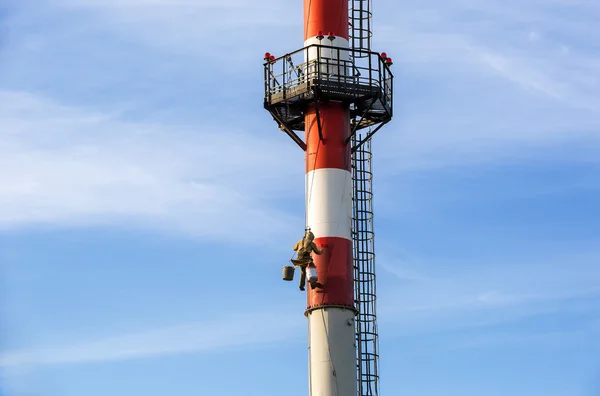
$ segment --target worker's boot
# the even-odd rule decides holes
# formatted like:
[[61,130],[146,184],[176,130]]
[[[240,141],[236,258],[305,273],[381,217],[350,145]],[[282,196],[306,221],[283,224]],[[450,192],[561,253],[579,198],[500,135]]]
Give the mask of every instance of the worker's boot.
[[323,285],[321,283],[317,282],[313,282],[311,283],[311,287],[312,289],[319,288],[323,288]]

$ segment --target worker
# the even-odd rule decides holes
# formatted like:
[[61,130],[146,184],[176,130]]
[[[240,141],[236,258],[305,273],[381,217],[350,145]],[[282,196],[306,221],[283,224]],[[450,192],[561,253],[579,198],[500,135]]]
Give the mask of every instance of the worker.
[[[305,290],[306,274],[306,268],[310,265],[314,265],[311,253],[314,253],[319,255],[323,253],[314,242],[315,237],[308,227],[306,230],[305,236],[294,245],[293,250],[298,252],[297,259],[292,259],[291,261],[294,265],[294,267],[300,267],[301,271],[300,288],[301,292]],[[312,288],[321,287],[321,283],[315,282],[311,284]]]

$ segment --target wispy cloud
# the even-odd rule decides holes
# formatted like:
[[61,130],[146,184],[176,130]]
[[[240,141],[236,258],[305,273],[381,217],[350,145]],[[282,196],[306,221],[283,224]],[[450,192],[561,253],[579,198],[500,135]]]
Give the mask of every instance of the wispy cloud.
[[[199,0],[50,0],[43,2],[15,1],[4,27],[0,87],[0,225],[2,231],[31,226],[120,225],[228,242],[266,244],[287,250],[302,226],[303,184],[302,153],[278,131],[261,106],[262,83],[261,56],[264,52],[283,53],[302,46],[302,2],[224,0],[217,3]],[[399,183],[398,170],[415,175],[441,168],[527,161],[544,156],[597,163],[600,146],[600,62],[595,44],[600,38],[598,2],[593,0],[491,3],[477,0],[431,0],[399,6],[395,0],[377,1],[373,49],[391,54],[396,77],[396,119],[375,137],[377,204],[388,198],[387,209],[378,204],[376,219],[385,217],[394,228],[393,216],[411,211],[432,229],[436,224],[430,211],[424,210],[424,194]],[[381,243],[390,228],[377,230],[379,329],[390,341],[395,335],[421,337],[427,341],[460,328],[478,336],[448,345],[465,348],[547,341],[554,344],[572,336],[597,335],[597,327],[576,330],[571,334],[552,330],[499,332],[499,327],[545,315],[599,312],[598,254],[559,253],[550,240],[537,243],[547,253],[507,252],[513,248],[490,243],[498,259],[452,252],[440,260],[439,236],[419,235],[430,251],[423,254]],[[252,314],[97,338],[91,335],[66,344],[1,352],[0,369],[25,370],[29,367],[110,362],[265,345],[304,337],[305,327],[296,310],[293,316]],[[460,194],[470,194],[474,202],[488,199],[478,183]],[[595,183],[594,175],[585,180],[574,177],[563,188]],[[453,200],[451,185],[444,191],[446,202]],[[553,192],[543,180],[536,191]]]
[[[198,130],[182,127],[126,122],[115,116],[62,105],[31,95],[11,92],[0,92],[0,117],[2,144],[0,148],[0,203],[0,227],[7,228],[38,224],[102,224],[116,222],[124,225],[147,226],[211,238],[263,243],[268,235],[285,235],[291,224],[302,220],[273,207],[274,196],[287,196],[286,188],[272,182],[294,175],[302,182],[302,170],[293,168],[286,158],[295,154],[285,140],[275,143],[235,130],[224,132],[215,125],[198,126]],[[255,152],[272,152],[269,156],[256,157]]]
[[[521,264],[508,267],[496,266],[455,274],[434,278],[423,276],[403,277],[401,288],[396,280],[393,293],[388,284],[379,297],[380,330],[388,335],[402,336],[451,332],[458,329],[490,327],[517,321],[537,315],[574,312],[593,312],[600,309],[598,305],[580,305],[586,301],[599,301],[598,275],[595,271],[595,258],[589,256],[589,260],[574,262],[568,267],[545,271],[543,265]],[[15,370],[32,366],[97,363],[204,352],[269,345],[292,339],[301,340],[305,329],[304,322],[298,320],[297,312],[271,307],[272,314],[262,313],[236,314],[202,322],[177,325],[63,345],[54,345],[23,350],[4,351],[0,358],[0,367]],[[448,344],[447,348],[467,348],[502,343],[524,342],[531,338],[553,338],[564,334],[529,335],[518,333],[506,335],[487,332],[470,341]],[[578,332],[597,331],[597,327],[576,330]]]
[[423,268],[426,264],[423,259],[401,247],[396,244],[387,243],[384,240],[383,243],[378,243],[377,251],[382,253],[377,253],[376,260],[376,266],[393,275],[400,281],[430,280],[431,278],[422,273]]
[[600,345],[597,341],[600,333],[600,322],[592,320],[582,326],[575,329],[566,330],[544,331],[533,331],[525,332],[521,331],[505,332],[490,332],[486,334],[470,335],[469,339],[465,339],[455,342],[451,345],[447,345],[447,349],[454,350],[460,349],[475,348],[518,346],[526,347],[539,346],[543,346],[547,348],[563,348],[570,349],[576,346],[588,349],[597,349]]
[[[490,3],[456,0],[446,3],[431,1],[403,7],[399,14],[396,2],[385,1],[378,4],[374,49],[388,51],[396,60],[396,120],[377,136],[376,148],[379,157],[386,160],[385,168],[392,170],[416,170],[454,165],[527,160],[532,154],[543,155],[548,147],[559,147],[566,142],[576,141],[582,145],[599,144],[600,117],[597,113],[600,103],[597,88],[600,66],[596,55],[582,47],[576,38],[600,33],[594,24],[583,27],[576,18],[558,18],[556,9],[560,4],[536,3],[523,9],[516,1],[502,7]],[[215,73],[193,74],[203,85],[217,75],[226,88],[210,87],[222,94],[228,90],[242,92],[243,86],[227,86],[227,81],[241,73],[248,76],[248,81],[261,81],[260,55],[267,49],[273,52],[293,50],[292,36],[296,35],[301,46],[301,19],[281,18],[292,13],[283,3],[273,1],[249,4],[232,1],[215,4],[203,1],[180,1],[168,2],[144,0],[116,1],[54,0],[47,3],[52,12],[67,9],[76,13],[81,26],[71,34],[68,42],[82,52],[84,47],[75,44],[83,31],[99,34],[108,31],[127,41],[156,46],[169,58],[171,51],[208,58]],[[235,28],[236,37],[225,42],[205,38],[231,34]],[[585,12],[585,4],[570,4],[576,11]],[[557,29],[566,33],[558,37],[546,33]],[[94,78],[103,79],[104,72],[99,69]],[[53,29],[64,29],[64,24],[54,24]],[[48,71],[32,70],[29,75]],[[529,38],[532,32],[537,39],[532,42]],[[46,42],[46,46],[56,47],[54,42]],[[44,43],[49,35],[38,37]],[[197,60],[185,58],[192,65]],[[241,112],[250,107],[239,106]]]
[[269,43],[255,40],[279,27],[283,35],[290,26],[302,27],[301,20],[283,17],[296,11],[296,15],[301,15],[302,7],[301,3],[293,5],[272,0],[250,3],[245,1],[233,0],[214,2],[199,0],[158,1],[154,0],[112,0],[108,1],[76,0],[55,0],[50,3],[52,9],[64,9],[80,12],[87,19],[134,39],[141,40],[145,45],[162,48],[169,51],[204,57],[212,57],[235,62],[224,62],[222,67],[228,68],[237,64],[240,60],[255,57],[259,65],[261,56],[265,51],[263,47]]
[[[395,58],[397,117],[389,130],[382,130],[375,143],[379,153],[386,158],[385,166],[410,170],[482,163],[516,162],[529,160],[534,156],[555,156],[560,147],[571,142],[579,146],[600,145],[600,97],[597,90],[600,72],[600,59],[595,51],[587,45],[592,37],[600,37],[600,31],[596,24],[579,22],[591,20],[590,11],[583,5],[571,4],[567,17],[558,4],[537,1],[526,6],[512,2],[500,5],[484,2],[454,0],[449,2],[428,1],[403,8],[396,21],[378,19],[374,45]],[[378,11],[392,14],[398,8],[394,2],[378,4]],[[572,151],[567,156],[572,160],[583,158],[578,152]]]
[[[596,270],[597,254],[573,255],[546,259],[536,262],[527,261],[513,262],[507,264],[484,262],[474,267],[450,263],[425,263],[425,272],[419,278],[403,279],[401,286],[388,283],[379,297],[380,313],[384,320],[383,326],[390,326],[394,323],[402,324],[401,333],[409,334],[417,332],[446,331],[457,328],[497,324],[547,312],[563,311],[576,308],[577,304],[568,305],[568,301],[600,298],[600,274]],[[427,277],[428,273],[436,273],[436,277]]]
[[59,346],[53,346],[46,349],[42,348],[4,352],[0,357],[0,368],[18,369],[22,366],[29,366],[98,363],[192,353],[227,350],[231,348],[243,348],[270,345],[299,336],[304,329],[303,322],[298,320],[298,316],[257,313],[242,314],[216,318],[210,321],[151,329],[141,332],[122,335],[91,341]]
[[[600,97],[583,85],[580,79],[590,77],[600,72],[600,59],[585,59],[585,56],[577,56],[571,53],[571,58],[567,59],[563,52],[568,47],[557,44],[555,50],[545,56],[537,51],[532,56],[530,48],[523,49],[523,52],[504,53],[484,48],[467,47],[483,64],[488,66],[502,77],[527,90],[544,95],[550,98],[578,108],[589,110],[598,115],[600,111]],[[571,76],[575,69],[582,74],[578,76]]]

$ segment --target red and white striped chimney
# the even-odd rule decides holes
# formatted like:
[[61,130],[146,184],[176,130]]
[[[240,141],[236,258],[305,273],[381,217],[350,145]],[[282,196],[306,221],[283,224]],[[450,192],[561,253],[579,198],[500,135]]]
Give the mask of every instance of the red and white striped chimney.
[[[324,254],[314,256],[319,279],[324,288],[307,289],[308,304],[306,313],[309,325],[309,379],[311,396],[356,396],[357,371],[355,349],[353,264],[351,227],[352,211],[352,182],[350,146],[345,142],[350,133],[350,115],[348,107],[339,102],[330,101],[318,104],[322,136],[320,140],[315,104],[308,108],[305,118],[306,166],[306,199],[307,225],[314,232],[316,245],[324,248]],[[336,47],[349,48],[348,16],[348,0],[304,0],[305,46],[316,44],[330,45]],[[332,50],[329,54],[339,53],[339,58],[347,59],[349,51],[338,52]],[[326,37],[322,41],[317,38],[321,33]],[[326,38],[330,35],[336,37],[331,41]]]

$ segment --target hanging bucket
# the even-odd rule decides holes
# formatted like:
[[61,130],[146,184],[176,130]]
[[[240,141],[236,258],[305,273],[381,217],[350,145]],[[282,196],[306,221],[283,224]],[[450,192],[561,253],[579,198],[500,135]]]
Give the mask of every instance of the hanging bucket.
[[319,281],[318,280],[317,270],[316,267],[313,265],[312,265],[308,267],[306,272],[307,274],[307,282],[311,283]]
[[292,281],[294,277],[294,267],[292,266],[283,266],[282,271],[282,277],[284,281]]

